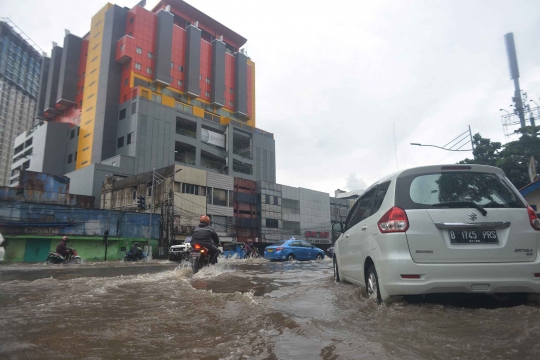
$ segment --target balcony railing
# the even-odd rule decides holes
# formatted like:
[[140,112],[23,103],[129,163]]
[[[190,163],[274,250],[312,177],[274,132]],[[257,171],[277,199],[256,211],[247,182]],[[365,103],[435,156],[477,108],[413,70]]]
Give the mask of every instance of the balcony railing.
[[179,134],[189,137],[194,138],[196,138],[196,132],[191,130],[180,128],[176,128],[176,133]]
[[175,158],[175,162],[178,162],[190,165],[195,165],[195,161],[194,158],[188,158],[184,155],[176,155]]

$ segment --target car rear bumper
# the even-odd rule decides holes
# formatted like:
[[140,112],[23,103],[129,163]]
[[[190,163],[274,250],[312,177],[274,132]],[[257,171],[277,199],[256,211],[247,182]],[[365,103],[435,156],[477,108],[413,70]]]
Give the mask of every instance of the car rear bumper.
[[285,260],[286,258],[286,254],[279,252],[267,253],[269,252],[264,252],[264,258],[270,260]]
[[[434,293],[540,293],[540,277],[535,277],[535,273],[540,273],[540,265],[539,261],[523,263],[500,263],[450,264],[422,264],[416,263],[410,259],[390,259],[379,261],[376,265],[381,285],[390,296],[409,295],[414,295]],[[419,275],[420,279],[404,279],[401,275]]]

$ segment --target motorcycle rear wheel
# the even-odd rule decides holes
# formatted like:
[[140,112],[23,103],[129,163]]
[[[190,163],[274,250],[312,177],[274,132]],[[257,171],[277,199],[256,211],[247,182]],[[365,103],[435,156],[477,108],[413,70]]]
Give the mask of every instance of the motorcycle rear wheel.
[[46,261],[47,264],[53,264],[57,263],[51,258],[48,258]]
[[73,262],[75,264],[80,264],[82,263],[82,259],[78,258],[77,259],[73,259],[72,263]]

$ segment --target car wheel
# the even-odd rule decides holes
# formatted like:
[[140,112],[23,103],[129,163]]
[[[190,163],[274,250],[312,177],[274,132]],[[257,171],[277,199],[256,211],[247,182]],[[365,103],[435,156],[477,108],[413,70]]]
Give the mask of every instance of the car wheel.
[[318,254],[316,258],[316,260],[322,260],[322,258],[323,258],[321,254]]
[[338,267],[337,261],[334,257],[333,262],[334,278],[334,282],[340,282],[340,279]]
[[293,254],[289,254],[287,257],[287,261],[291,261],[295,260],[295,258]]
[[376,295],[377,302],[381,304],[382,300],[379,287],[379,281],[378,277],[377,272],[374,265],[370,265],[370,266],[367,272],[366,281],[366,292],[369,297]]

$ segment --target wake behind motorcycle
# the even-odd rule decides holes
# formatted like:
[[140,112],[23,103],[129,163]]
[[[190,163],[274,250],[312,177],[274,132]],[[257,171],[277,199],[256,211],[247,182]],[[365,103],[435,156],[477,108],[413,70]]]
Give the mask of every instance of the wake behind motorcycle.
[[206,266],[210,266],[210,256],[207,248],[199,244],[193,244],[190,253],[190,261],[193,273],[194,275],[201,269]]
[[46,260],[47,265],[48,264],[69,264],[67,263],[81,264],[82,260],[74,248],[69,248],[69,249],[71,253],[67,258],[63,256],[56,252],[49,252],[49,254]]

